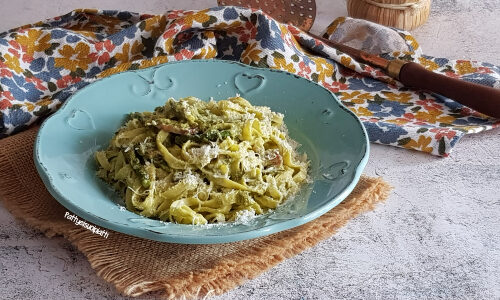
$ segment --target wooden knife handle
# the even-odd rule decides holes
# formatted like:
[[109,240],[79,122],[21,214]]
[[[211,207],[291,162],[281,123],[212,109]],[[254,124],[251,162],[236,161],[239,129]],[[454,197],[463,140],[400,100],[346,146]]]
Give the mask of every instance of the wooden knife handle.
[[430,91],[454,100],[479,112],[495,118],[500,118],[500,89],[494,88],[457,79],[438,74],[427,70],[417,63],[409,62],[402,65],[399,71],[399,80],[406,86]]

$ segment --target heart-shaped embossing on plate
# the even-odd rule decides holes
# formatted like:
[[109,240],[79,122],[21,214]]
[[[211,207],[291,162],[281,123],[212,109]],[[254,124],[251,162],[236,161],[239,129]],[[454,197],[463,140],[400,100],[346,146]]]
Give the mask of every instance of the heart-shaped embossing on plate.
[[94,121],[91,115],[87,111],[80,109],[75,109],[67,120],[68,125],[72,128],[78,130],[91,130],[95,129],[95,126]]
[[159,68],[154,72],[153,79],[154,84],[158,89],[162,90],[166,90],[172,87],[174,83],[172,78],[169,75],[169,73],[168,68]]
[[330,180],[334,180],[339,177],[345,174],[350,166],[351,165],[350,161],[346,160],[347,161],[343,161],[335,163],[325,168],[325,167],[321,168],[320,171],[324,179]]
[[150,74],[141,74],[143,75],[135,74],[142,80],[139,80],[132,85],[132,92],[139,96],[143,96],[150,95],[156,89],[162,91],[168,90],[174,85],[174,81],[169,75],[167,68],[160,68],[155,70]]
[[243,93],[247,93],[251,91],[254,91],[259,89],[264,85],[265,81],[265,77],[259,74],[255,74],[253,75],[245,73],[240,73],[235,76],[235,85],[237,89]]

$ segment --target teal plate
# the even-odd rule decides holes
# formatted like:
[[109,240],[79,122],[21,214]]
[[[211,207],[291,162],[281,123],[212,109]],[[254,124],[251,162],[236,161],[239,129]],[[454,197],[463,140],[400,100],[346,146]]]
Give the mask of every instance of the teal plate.
[[[230,242],[260,237],[301,225],[322,215],[337,205],[348,196],[358,181],[368,159],[369,145],[366,131],[358,118],[341,104],[332,93],[315,83],[298,76],[282,71],[256,68],[233,62],[218,60],[191,60],[164,64],[146,69],[120,73],[95,82],[76,92],[60,109],[44,122],[38,133],[35,148],[35,163],[39,173],[50,193],[67,209],[90,222],[115,231],[148,239],[176,243],[208,244]],[[136,111],[150,111],[166,102],[169,97],[195,96],[203,100],[227,98],[239,94],[255,105],[264,105],[284,114],[290,136],[301,144],[298,152],[305,152],[311,162],[309,174],[311,181],[296,196],[277,208],[274,212],[259,216],[245,222],[210,225],[187,225],[168,223],[142,217],[126,210],[118,204],[122,200],[95,176],[96,166],[93,157],[94,152],[107,146],[114,133],[121,125],[128,113]]]

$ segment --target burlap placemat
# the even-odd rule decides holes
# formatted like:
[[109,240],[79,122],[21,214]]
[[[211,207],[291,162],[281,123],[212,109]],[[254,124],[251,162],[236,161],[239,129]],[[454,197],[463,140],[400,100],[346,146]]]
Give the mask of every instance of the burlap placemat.
[[381,179],[363,176],[350,196],[339,205],[318,219],[296,228],[264,237],[246,241],[213,245],[187,245],[156,242],[110,231],[107,239],[93,233],[64,218],[66,210],[47,191],[36,170],[33,160],[33,143],[39,128],[35,127],[16,135],[0,140],[0,198],[13,215],[25,221],[31,226],[43,232],[49,237],[61,234],[85,255],[98,276],[114,285],[119,292],[128,296],[137,296],[151,292],[169,299],[202,297],[208,294],[221,294],[264,272],[282,261],[295,255],[331,236],[350,219],[361,213],[372,209],[376,203],[383,201],[389,194],[390,186]]

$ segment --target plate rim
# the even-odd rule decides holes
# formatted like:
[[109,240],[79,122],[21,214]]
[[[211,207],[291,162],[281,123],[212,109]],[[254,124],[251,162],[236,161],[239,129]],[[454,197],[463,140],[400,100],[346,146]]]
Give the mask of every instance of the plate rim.
[[[318,218],[341,203],[355,188],[368,161],[370,150],[370,143],[366,129],[361,120],[338,99],[336,95],[318,83],[295,74],[282,70],[256,67],[244,64],[238,61],[234,61],[214,59],[198,59],[194,60],[185,60],[168,62],[140,69],[123,71],[93,81],[70,95],[57,111],[53,113],[43,121],[37,133],[34,146],[33,156],[36,169],[45,186],[53,198],[60,204],[70,211],[83,219],[103,228],[124,234],[161,242],[189,244],[215,244],[233,242],[251,239],[268,235],[297,227]],[[179,64],[185,63],[221,63],[234,64],[246,69],[282,73],[304,81],[309,84],[313,84],[327,91],[330,96],[340,108],[353,117],[357,121],[364,137],[364,152],[361,158],[356,164],[356,168],[351,181],[341,192],[317,209],[297,218],[290,219],[285,221],[257,228],[253,230],[222,235],[186,235],[171,233],[162,233],[144,228],[134,227],[126,224],[110,221],[83,209],[67,198],[57,187],[42,160],[40,146],[44,127],[54,118],[62,114],[67,107],[79,93],[96,83],[125,73],[138,73],[146,70],[159,68],[166,65]],[[195,225],[176,224],[186,226],[197,226]],[[139,219],[144,217],[137,215]]]

